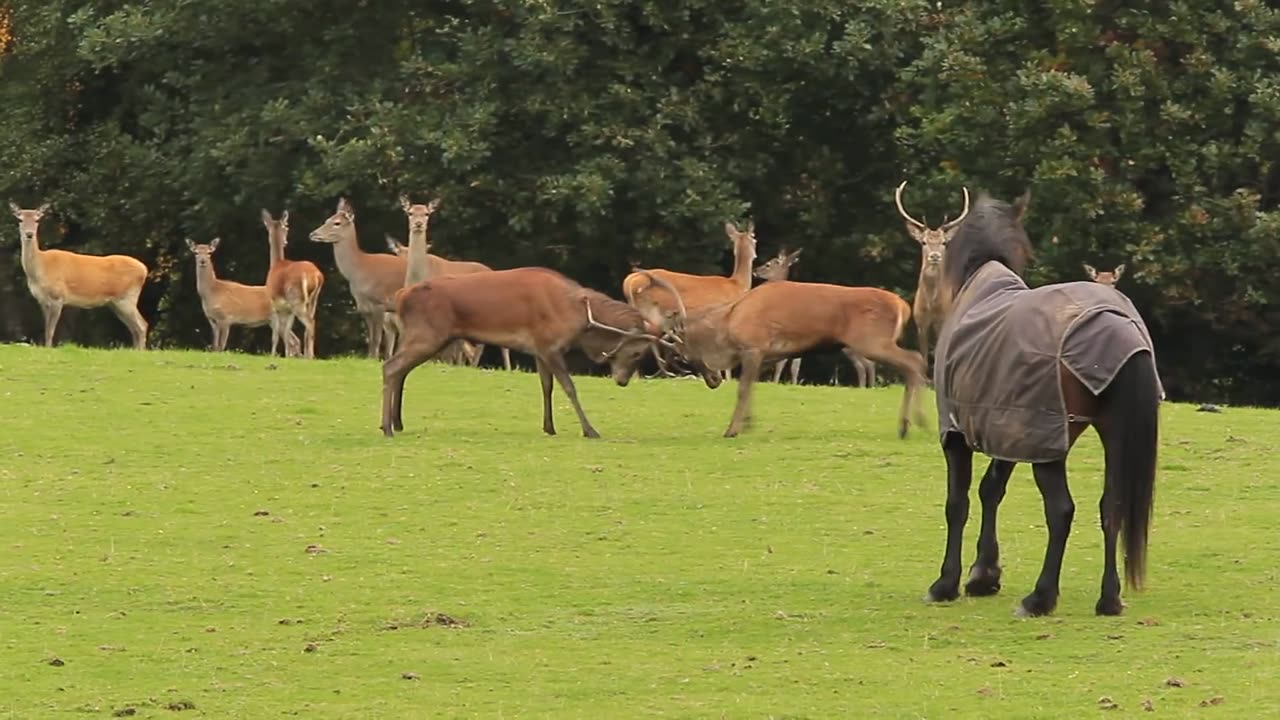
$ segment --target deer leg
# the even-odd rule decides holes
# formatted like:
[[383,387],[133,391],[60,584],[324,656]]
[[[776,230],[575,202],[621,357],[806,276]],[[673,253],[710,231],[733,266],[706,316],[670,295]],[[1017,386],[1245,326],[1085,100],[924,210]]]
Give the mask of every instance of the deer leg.
[[405,379],[412,370],[425,362],[438,352],[444,343],[438,340],[427,340],[422,342],[403,345],[397,353],[383,364],[383,404],[381,428],[385,437],[392,437],[395,431],[403,431],[402,412],[402,404]]
[[1055,609],[1059,594],[1059,582],[1062,563],[1074,513],[1074,504],[1068,488],[1065,461],[1059,461],[1033,464],[1033,472],[1036,483],[1042,495],[1046,522],[1049,536],[1043,566],[1033,592],[1024,598],[1016,612],[1020,616],[1037,616],[1049,614]]
[[57,324],[59,320],[63,307],[63,302],[59,300],[55,300],[43,305],[42,310],[45,324],[44,343],[46,347],[52,347]]
[[997,537],[997,510],[1004,497],[1007,484],[1016,463],[1000,460],[992,460],[982,478],[979,488],[979,495],[982,506],[982,521],[977,547],[977,557],[970,569],[969,578],[965,585],[965,594],[975,596],[989,596],[997,593],[1001,587],[1000,581],[1002,573],[999,563],[999,547]]
[[486,346],[482,343],[473,345],[469,353],[468,352],[467,362],[468,366],[474,368],[478,367],[482,358],[483,352]]
[[787,360],[783,360],[779,361],[775,364],[773,373],[772,382],[779,383],[782,375],[784,371]]
[[[304,328],[305,347],[301,348],[301,354],[308,359],[314,359],[315,337],[316,330],[314,313],[308,308],[308,304],[305,300],[299,302],[294,308],[294,316],[300,321]],[[292,333],[292,318],[289,327]]]
[[112,310],[129,331],[133,342],[134,349],[143,350],[146,346],[146,335],[148,324],[136,307],[138,297],[135,293],[112,303]]
[[763,357],[757,352],[751,352],[743,355],[738,380],[738,393],[736,406],[729,425],[725,432],[724,437],[731,438],[737,436],[750,417],[750,405],[752,385],[759,376]]
[[914,414],[915,423],[922,426],[927,425],[921,404],[922,400],[920,390],[924,383],[925,363],[919,354],[902,348],[889,342],[884,342],[878,346],[860,347],[855,352],[867,359],[887,362],[900,370],[904,376],[906,384],[899,416],[898,437],[905,438],[909,427],[908,415]]
[[952,432],[943,439],[943,450],[947,468],[947,493],[945,509],[947,536],[943,560],[938,579],[931,585],[925,598],[926,602],[942,602],[955,600],[959,595],[959,588],[961,568],[961,548],[964,526],[967,521],[969,510],[969,500],[968,495],[972,479],[972,452],[961,434]]
[[543,404],[543,429],[545,434],[554,436],[556,432],[553,419],[552,408],[553,377],[550,368],[539,358],[535,357],[537,371],[540,379]]
[[384,329],[384,318],[381,309],[363,310],[361,312],[366,324],[367,354],[370,358],[383,359],[381,352],[382,348]]
[[571,402],[578,417],[585,438],[600,438],[599,434],[591,425],[578,399],[574,384],[561,353],[550,353],[545,356],[544,360],[549,366],[552,373]]
[[512,366],[510,354],[510,350],[506,347],[502,347],[501,352],[504,368],[507,372],[512,370]]
[[395,323],[394,316],[388,315],[384,315],[384,320],[381,326],[382,336],[382,344],[383,357],[389,359],[396,351],[400,342],[399,334],[399,329]]
[[802,359],[801,357],[795,357],[791,359],[791,383],[794,385],[798,385]]

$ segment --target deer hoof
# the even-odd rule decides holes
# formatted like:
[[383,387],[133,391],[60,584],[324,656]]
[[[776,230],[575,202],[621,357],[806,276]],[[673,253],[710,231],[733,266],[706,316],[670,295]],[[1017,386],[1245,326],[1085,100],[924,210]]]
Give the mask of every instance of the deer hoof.
[[601,435],[593,429],[585,430],[583,434],[585,438],[592,439],[600,439]]

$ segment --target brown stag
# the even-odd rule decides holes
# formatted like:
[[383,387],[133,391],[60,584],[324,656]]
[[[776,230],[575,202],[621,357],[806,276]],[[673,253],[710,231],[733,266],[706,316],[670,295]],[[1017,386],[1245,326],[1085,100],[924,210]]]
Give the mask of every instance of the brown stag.
[[620,387],[628,384],[640,359],[653,343],[661,343],[658,327],[648,323],[635,308],[582,286],[559,273],[546,268],[528,267],[515,269],[436,278],[403,289],[396,297],[396,311],[403,328],[402,342],[394,354],[383,366],[382,432],[388,437],[403,429],[402,402],[405,378],[414,368],[430,359],[455,339],[462,338],[516,349],[534,355],[542,388],[544,433],[555,435],[551,403],[553,377],[573,404],[585,438],[600,438],[585,415],[564,359],[565,352],[576,345],[595,363],[610,362],[612,377]]
[[920,354],[897,345],[911,314],[911,307],[897,295],[882,289],[775,280],[758,286],[738,300],[695,313],[681,313],[670,333],[677,354],[701,373],[708,386],[714,389],[720,384],[720,373],[740,363],[737,403],[724,437],[736,437],[750,418],[751,391],[765,363],[832,345],[850,349],[865,357],[890,364],[903,373],[906,383],[898,424],[898,437],[905,437],[909,426],[908,414],[913,411],[916,423],[924,425],[919,392],[925,381],[925,364]]
[[[790,253],[784,246],[776,256],[756,268],[754,272],[755,276],[767,282],[782,280],[787,280],[792,266],[797,263],[803,248]],[[842,352],[850,360],[857,374],[859,387],[868,387],[876,385],[876,369],[874,363],[846,348]],[[773,382],[778,383],[788,362],[792,365],[790,375],[792,384],[798,384],[802,357],[792,357],[778,362],[774,367]],[[835,385],[835,373],[831,382]]]
[[1113,271],[1108,272],[1104,271],[1099,271],[1090,265],[1083,264],[1085,271],[1090,280],[1111,287],[1115,287],[1116,283],[1121,279],[1125,269],[1125,265],[1121,264],[1115,267]]
[[930,331],[936,336],[940,330],[944,312],[942,289],[939,281],[946,245],[953,238],[969,211],[969,195],[967,187],[962,187],[964,204],[961,214],[953,220],[946,221],[936,229],[932,229],[924,222],[916,219],[906,212],[902,202],[902,194],[907,183],[905,179],[896,189],[895,200],[898,211],[904,220],[908,234],[922,246],[922,257],[917,289],[913,305],[913,313],[918,335],[920,351],[928,367],[929,357],[929,337]]
[[50,207],[46,203],[35,209],[23,209],[10,201],[10,209],[18,221],[21,247],[21,264],[27,279],[28,288],[41,307],[44,319],[44,344],[51,348],[63,307],[92,308],[108,305],[130,332],[134,349],[145,349],[148,324],[136,307],[148,273],[146,266],[135,258],[122,255],[95,256],[54,249],[41,250],[38,241],[38,226]]
[[[409,242],[406,257],[407,264],[405,282],[405,287],[430,278],[492,272],[492,268],[482,263],[470,261],[453,261],[430,253],[431,243],[428,234],[430,217],[439,206],[440,200],[436,199],[425,205],[412,203],[402,194],[400,201],[409,223]],[[479,363],[484,346],[461,341],[461,350],[473,367]],[[509,348],[500,348],[504,366],[507,371],[512,369]],[[389,244],[395,242],[388,236]]]
[[[251,328],[272,325],[273,336],[277,334],[278,315],[274,311],[270,293],[266,286],[251,286],[217,278],[212,257],[220,244],[220,238],[215,238],[207,244],[197,244],[188,238],[184,241],[196,259],[196,287],[201,300],[203,311],[211,327],[212,335],[211,349],[218,352],[225,351],[232,325],[239,325]],[[286,326],[282,332],[286,355],[293,356],[298,353],[300,342],[290,326]]]
[[[305,332],[305,358],[315,358],[316,312],[321,289],[324,283],[324,275],[316,265],[309,261],[293,261],[285,258],[285,248],[288,243],[288,210],[283,211],[279,219],[274,218],[268,210],[261,209],[261,219],[268,233],[269,253],[269,267],[266,284],[275,319],[272,323],[272,335],[271,354],[275,356],[277,345],[286,332],[291,335],[295,318],[303,324]],[[288,342],[286,338],[284,351],[288,352]]]
[[[751,290],[753,263],[756,257],[756,241],[753,222],[749,221],[745,229],[741,229],[731,222],[726,222],[724,229],[734,248],[734,269],[728,277],[687,274],[663,269],[636,269],[624,278],[622,289],[628,303],[641,308],[650,322],[660,326],[666,316],[676,311],[676,301],[671,293],[653,283],[652,278],[660,278],[680,292],[687,310],[694,311],[732,301]],[[667,374],[665,362],[655,346],[654,353],[662,373]],[[638,302],[643,294],[646,302]]]
[[311,241],[332,244],[334,248],[334,257],[340,273],[347,279],[358,312],[365,321],[368,356],[375,358],[391,355],[395,346],[395,326],[387,321],[386,315],[393,307],[395,293],[403,287],[407,262],[402,258],[384,253],[367,253],[360,248],[356,228],[354,210],[345,197],[339,200],[336,212],[308,235]]

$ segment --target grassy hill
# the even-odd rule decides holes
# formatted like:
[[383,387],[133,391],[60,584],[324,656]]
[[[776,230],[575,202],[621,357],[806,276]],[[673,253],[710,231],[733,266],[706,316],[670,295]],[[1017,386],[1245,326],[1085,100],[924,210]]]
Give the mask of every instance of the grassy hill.
[[[1055,617],[1021,621],[1010,614],[1039,571],[1045,540],[1040,502],[1027,466],[1019,466],[1001,512],[1005,591],[1000,596],[934,607],[920,601],[936,574],[943,544],[944,464],[932,429],[893,437],[900,390],[760,385],[753,428],[734,441],[720,438],[735,399],[733,383],[713,392],[692,380],[639,380],[624,389],[596,377],[577,379],[584,407],[605,440],[583,440],[564,396],[556,391],[559,437],[543,436],[536,376],[428,365],[409,376],[403,434],[389,441],[379,434],[380,366],[364,359],[312,362],[199,352],[144,352],[0,347],[0,717],[245,717],[994,717],[1084,717],[1111,703],[1133,712],[1148,700],[1161,716],[1280,716],[1278,576],[1280,497],[1277,412],[1235,408],[1209,415],[1185,405],[1165,406],[1148,591],[1126,594],[1126,616],[1094,618],[1101,567],[1096,511],[1101,484],[1101,448],[1091,432],[1070,460],[1077,516],[1063,571],[1063,595]],[[978,508],[975,495],[963,562],[971,563]]]

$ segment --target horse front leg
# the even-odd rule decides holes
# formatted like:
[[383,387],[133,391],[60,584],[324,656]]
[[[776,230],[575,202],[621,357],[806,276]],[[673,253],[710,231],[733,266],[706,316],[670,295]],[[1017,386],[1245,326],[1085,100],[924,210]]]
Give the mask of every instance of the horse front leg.
[[1065,460],[1033,464],[1034,478],[1043,498],[1045,517],[1048,528],[1048,544],[1041,572],[1032,593],[1024,598],[1016,612],[1020,616],[1040,616],[1052,613],[1056,606],[1059,595],[1059,580],[1066,544],[1074,514],[1074,505],[1067,483]]
[[954,600],[958,597],[961,571],[961,548],[964,525],[967,521],[969,509],[968,494],[972,478],[972,453],[961,434],[952,432],[947,435],[943,448],[947,466],[947,493],[945,514],[947,525],[947,541],[939,577],[929,588],[926,602],[941,602]]
[[982,508],[981,530],[977,545],[977,557],[970,569],[969,578],[965,586],[965,594],[973,596],[987,596],[997,594],[1001,587],[1000,581],[1002,573],[999,563],[999,547],[997,537],[997,510],[1004,497],[1008,481],[1016,463],[1000,460],[992,460],[980,482],[979,492]]

